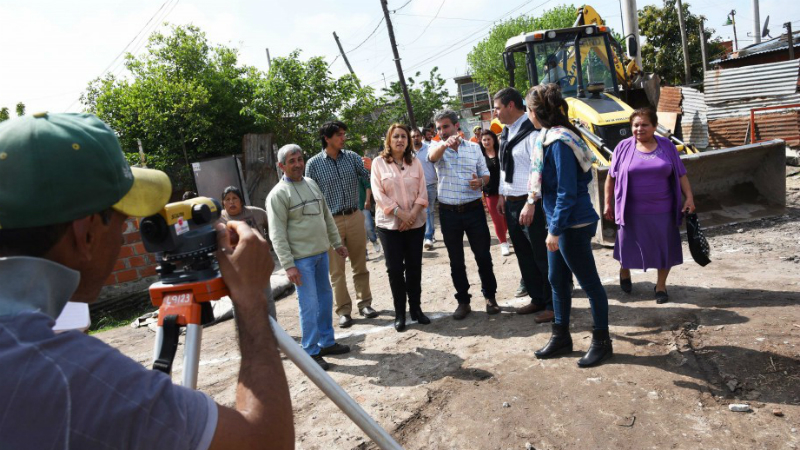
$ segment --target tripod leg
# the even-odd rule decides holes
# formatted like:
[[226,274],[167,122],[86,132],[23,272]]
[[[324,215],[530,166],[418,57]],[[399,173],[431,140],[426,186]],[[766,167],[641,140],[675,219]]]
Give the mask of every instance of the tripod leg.
[[163,327],[159,326],[156,330],[156,335],[154,348],[153,355],[153,363],[159,358],[161,350],[163,343]]
[[383,450],[404,450],[377,422],[362,409],[358,403],[354,400],[324,371],[318,365],[278,324],[274,319],[270,317],[270,324],[280,349],[298,368],[360,428]]
[[187,326],[184,352],[183,379],[182,385],[191,389],[196,389],[199,365],[200,347],[202,335],[202,326],[197,324],[188,324]]

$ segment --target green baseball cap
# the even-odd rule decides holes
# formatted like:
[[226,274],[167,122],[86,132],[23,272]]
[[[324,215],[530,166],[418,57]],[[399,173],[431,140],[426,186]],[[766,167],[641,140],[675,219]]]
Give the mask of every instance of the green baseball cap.
[[0,122],[0,229],[26,228],[68,222],[111,208],[129,216],[139,217],[155,214],[167,203],[171,194],[171,184],[167,174],[157,170],[129,167],[114,131],[94,115],[78,113],[38,113]]

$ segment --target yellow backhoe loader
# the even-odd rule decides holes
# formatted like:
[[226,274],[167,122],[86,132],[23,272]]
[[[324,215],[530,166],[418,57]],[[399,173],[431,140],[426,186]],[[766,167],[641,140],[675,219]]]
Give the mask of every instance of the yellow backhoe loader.
[[[594,169],[593,202],[601,218],[604,201],[603,187],[614,149],[619,142],[631,136],[629,117],[635,107],[657,105],[660,79],[656,75],[643,73],[633,60],[625,61],[621,47],[592,6],[584,6],[579,9],[574,27],[535,31],[510,38],[506,44],[503,61],[510,78],[510,85],[514,85],[515,53],[524,53],[527,76],[530,86],[547,83],[558,83],[569,106],[569,117],[581,132],[584,139],[597,157],[598,163]],[[785,210],[785,146],[782,140],[727,149],[699,152],[694,146],[679,139],[669,130],[659,125],[657,131],[674,142],[688,171],[702,225],[707,227],[782,214]],[[614,244],[616,224],[603,220],[597,236],[601,244]]]

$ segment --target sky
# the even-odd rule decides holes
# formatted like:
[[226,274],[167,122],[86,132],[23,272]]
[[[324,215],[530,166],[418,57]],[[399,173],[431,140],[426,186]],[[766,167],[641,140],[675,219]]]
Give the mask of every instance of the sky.
[[[126,52],[138,54],[144,51],[147,35],[154,30],[165,30],[164,21],[177,25],[194,24],[205,32],[209,42],[239,49],[240,63],[268,70],[267,47],[272,58],[288,55],[292,50],[302,49],[301,57],[322,56],[331,64],[330,69],[334,76],[344,75],[347,70],[332,34],[336,32],[355,72],[364,83],[379,89],[398,78],[379,0],[230,0],[223,2],[216,0],[0,0],[0,27],[4,37],[0,46],[0,107],[8,107],[12,112],[19,101],[25,103],[29,114],[40,111],[75,112],[83,110],[79,98],[90,81],[107,73],[126,76],[122,55]],[[536,15],[561,4],[582,5],[558,0],[389,0],[392,22],[405,75],[412,76],[419,70],[424,77],[437,65],[452,95],[457,92],[452,77],[469,73],[466,56],[476,43],[486,37],[494,23],[523,14]],[[722,25],[731,9],[736,9],[737,36],[741,48],[752,43],[753,7],[749,0],[689,0],[690,11],[707,18],[706,27],[716,29],[715,36],[732,39],[733,27]],[[762,24],[769,15],[771,36],[780,36],[783,22],[792,21],[794,30],[800,29],[800,3],[781,0],[760,0],[760,17]],[[619,0],[598,0],[591,4],[616,32],[622,29]],[[637,8],[662,3],[638,1]]]

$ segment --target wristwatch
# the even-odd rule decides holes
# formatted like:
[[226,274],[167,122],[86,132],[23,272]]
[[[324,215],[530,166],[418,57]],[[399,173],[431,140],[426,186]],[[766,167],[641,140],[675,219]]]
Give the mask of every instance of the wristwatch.
[[527,204],[532,205],[534,205],[535,201],[535,198],[528,196],[526,200]]

